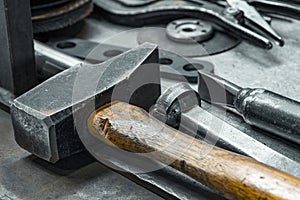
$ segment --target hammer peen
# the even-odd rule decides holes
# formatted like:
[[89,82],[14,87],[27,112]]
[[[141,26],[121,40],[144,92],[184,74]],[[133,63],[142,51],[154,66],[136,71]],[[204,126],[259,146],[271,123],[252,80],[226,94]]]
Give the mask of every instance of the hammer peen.
[[[244,156],[227,151],[204,143],[180,132],[151,117],[146,111],[155,104],[160,94],[160,84],[158,60],[158,50],[156,45],[144,44],[102,64],[89,66],[78,65],[59,74],[15,100],[12,109],[12,114],[17,142],[23,147],[42,158],[54,161],[64,156],[53,150],[57,147],[64,149],[66,146],[60,146],[62,140],[75,139],[76,133],[89,135],[94,143],[104,145],[108,143],[114,148],[136,153],[151,155],[151,159],[167,164],[200,182],[227,198],[232,199],[297,199],[300,195],[300,180],[292,176]],[[206,156],[202,156],[199,152],[209,150]],[[95,85],[99,81],[95,88],[88,88],[89,84]],[[77,77],[83,77],[78,82]],[[63,131],[68,135],[62,135]],[[135,87],[137,83],[140,87]]]

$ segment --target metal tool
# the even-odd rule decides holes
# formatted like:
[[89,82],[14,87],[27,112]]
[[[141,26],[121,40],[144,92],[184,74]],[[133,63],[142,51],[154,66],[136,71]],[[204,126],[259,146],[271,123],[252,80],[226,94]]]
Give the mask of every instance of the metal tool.
[[[46,151],[53,153],[53,155],[60,155],[59,159],[61,159],[65,156],[78,153],[84,149],[76,133],[72,134],[73,129],[71,113],[68,106],[50,103],[52,98],[58,99],[62,95],[68,95],[68,91],[71,92],[70,88],[69,90],[59,94],[50,94],[47,87],[54,89],[59,88],[63,85],[69,86],[68,82],[72,83],[72,78],[70,81],[70,76],[66,74],[62,75],[60,74],[44,83],[44,86],[39,86],[23,96],[23,98],[17,99],[14,104],[15,107],[13,113],[15,124],[18,123],[24,122],[24,127],[28,132],[22,132],[22,126],[18,127],[20,132],[17,140],[23,142],[24,146],[27,150],[31,151],[35,150],[35,154],[41,157],[42,153],[36,153],[39,151],[45,152]],[[159,182],[151,183],[162,188],[165,192],[172,193],[169,189],[168,183],[164,188],[165,183],[163,178],[154,174],[152,175],[139,175],[138,178],[143,181],[149,182],[148,177],[156,177]],[[41,49],[36,52],[40,52],[40,58],[43,62],[43,56],[50,54],[56,55],[54,51],[46,51],[47,47],[43,52],[43,44],[36,49]],[[281,158],[280,153],[277,160],[277,164],[282,166],[282,170],[286,166],[285,170],[290,166],[291,162],[283,157],[284,165],[280,162]],[[46,99],[42,99],[36,98],[36,94],[41,97],[43,92],[48,95]],[[186,195],[180,192],[174,196],[181,197]],[[54,58],[51,63],[44,63],[50,65],[57,64]],[[51,106],[51,113],[49,113],[45,108]],[[49,130],[49,140],[47,143],[47,131]],[[57,107],[58,111],[52,110],[53,106]],[[38,134],[43,137],[36,138],[35,135]],[[126,58],[120,56],[118,59],[123,60]],[[27,103],[34,103],[35,108]],[[295,174],[292,169],[288,172]],[[20,119],[25,119],[20,122],[16,122]],[[33,125],[33,124],[42,125],[41,127]],[[60,56],[61,60],[67,60]],[[70,62],[76,64],[78,60],[75,59],[76,62]],[[42,116],[40,111],[44,113],[44,117]],[[43,157],[45,159],[52,159],[51,157],[47,158]],[[69,100],[63,98],[65,102]],[[30,124],[31,130],[29,128],[28,124]],[[66,110],[64,110],[64,106],[66,106]],[[54,131],[54,127],[58,128]],[[69,138],[67,140],[62,138]],[[33,148],[31,150],[27,147]],[[36,109],[40,106],[39,110]],[[134,55],[133,51],[131,55]],[[65,63],[66,66],[69,63]],[[228,142],[223,144],[229,144]],[[298,169],[296,166],[294,169]],[[273,165],[275,162],[274,158]],[[65,84],[60,84],[62,82]],[[44,87],[46,83],[46,88]]]
[[[48,80],[34,89],[23,95],[23,97],[15,100],[13,108],[11,110],[15,127],[16,139],[24,148],[39,157],[47,161],[55,162],[76,154],[85,150],[74,127],[74,120],[71,107],[76,105],[72,103],[72,97],[75,74],[70,74],[70,70],[75,73],[86,67],[79,64],[66,72],[63,72]],[[157,172],[133,174],[123,173],[123,175],[166,198],[182,199],[199,198],[199,193],[203,194],[203,199],[224,199],[209,190],[201,184],[197,183],[192,179],[182,174],[167,166],[163,169]],[[128,63],[132,63],[132,68],[140,66],[130,60],[137,57],[142,60],[145,59],[144,64],[148,63],[156,63],[152,70],[157,70],[158,59],[153,60],[149,54],[157,55],[152,48],[142,51],[139,47],[123,54],[103,64],[95,65],[99,73],[105,71],[107,64],[114,60],[114,66],[118,71],[125,67],[129,67]],[[65,61],[70,60],[70,56],[64,54],[47,48],[42,48],[46,46],[36,42],[36,46],[39,53],[38,63],[47,66],[64,64],[60,67],[64,68]],[[156,88],[148,89],[149,98],[146,102],[158,97],[160,89]],[[97,72],[92,72],[94,78],[98,79]],[[44,60],[48,55],[57,55],[58,57],[51,57]],[[60,62],[52,60],[55,58],[59,58]],[[78,59],[73,59],[72,63],[76,63]],[[142,75],[143,81],[147,80]],[[77,105],[82,105],[79,100]],[[91,76],[90,78],[85,80],[91,80]],[[45,92],[44,97],[42,91]],[[123,167],[118,165],[118,168]]]
[[209,143],[213,143],[217,142],[216,145],[253,158],[263,163],[291,174],[300,178],[300,164],[279,153],[237,129],[210,113],[200,107],[200,101],[195,101],[201,97],[194,98],[199,94],[186,83],[178,83],[166,89],[157,101],[156,104],[151,113],[157,118],[171,126],[199,139]]
[[[52,148],[60,147],[59,140],[72,139],[72,135],[53,135],[53,129],[62,129],[70,133],[76,129],[82,142],[92,155],[98,158],[99,154],[103,155],[105,161],[113,163],[124,160],[130,165],[141,164],[133,161],[141,155],[131,157],[123,156],[127,152],[120,153],[114,146],[106,145],[97,139],[108,140],[116,145],[120,144],[123,149],[140,153],[146,153],[153,151],[160,150],[160,143],[163,148],[170,144],[170,151],[162,151],[154,154],[150,158],[169,165],[167,158],[175,159],[170,166],[195,179],[215,190],[225,197],[230,198],[250,198],[254,199],[266,197],[286,197],[292,200],[299,192],[300,179],[294,177],[246,157],[217,148],[212,147],[200,141],[179,132],[148,116],[142,109],[148,110],[154,104],[160,93],[160,83],[157,45],[145,44],[100,65],[81,65],[73,67],[57,75],[15,100],[12,109],[12,115],[16,139],[20,145],[26,148],[30,147],[32,152],[47,156],[50,152],[46,147],[49,142]],[[204,157],[198,157],[198,151],[211,148],[210,153]],[[61,117],[73,118],[68,122],[58,123]],[[47,135],[43,135],[49,130],[45,130],[45,124],[53,124]],[[59,153],[45,158],[54,160],[60,157]],[[187,145],[191,146],[179,157],[179,153]],[[115,99],[133,104],[118,103],[114,104]],[[98,112],[94,112],[97,107],[101,107]],[[159,133],[152,135],[156,129]],[[73,129],[63,129],[68,126]],[[239,189],[233,191],[234,186]],[[94,84],[100,80],[100,84]],[[272,189],[278,186],[278,190]],[[102,138],[103,132],[106,137]]]
[[[289,141],[300,144],[300,103],[296,101],[270,91],[263,89],[258,89],[242,88],[222,78],[212,74],[199,72],[199,86],[198,90],[202,99],[208,102],[221,105],[226,107],[233,108],[241,115],[248,124],[261,128]],[[226,99],[212,98],[210,91],[216,93],[226,91]]]
[[[108,68],[107,62],[90,67],[80,64],[71,68],[67,72],[63,72],[50,79],[14,100],[14,102],[11,108],[11,113],[15,130],[15,134],[16,140],[22,147],[41,158],[54,163],[63,158],[75,154],[84,150],[74,127],[73,108],[79,109],[89,102],[90,98],[96,98],[98,93],[97,87],[92,91],[86,91],[92,93],[86,95],[80,100],[74,100],[76,93],[74,90],[74,83],[80,70],[83,69],[87,71],[91,70],[97,66],[98,76],[96,72],[92,73],[96,79],[100,78],[100,74]],[[133,65],[145,56],[144,63],[157,63],[157,60],[152,61],[148,54],[147,48],[138,48],[130,51],[122,56],[117,58],[116,62],[121,60],[126,61],[126,65],[113,65],[120,68],[115,71],[122,71],[120,66],[127,68]],[[160,87],[157,86],[148,91],[149,100],[142,107],[146,108],[154,103],[160,92]],[[110,84],[109,80],[100,80],[103,82],[102,86]],[[161,81],[159,77],[149,77],[153,81]],[[53,88],[52,94],[48,88]],[[152,70],[158,70],[154,66]],[[111,76],[110,81],[115,80]],[[96,81],[91,84],[97,84]],[[153,97],[153,103],[150,102]],[[145,81],[148,79],[145,76]]]
[[[298,168],[285,166],[290,164],[281,164],[281,158],[286,159],[285,163],[289,163],[288,158],[285,157],[266,147],[262,144],[250,137],[227,124],[225,124],[228,134],[222,131],[219,135],[220,138],[218,143],[223,147],[229,148],[237,152],[254,158],[262,162],[275,167],[280,166],[283,171],[288,171],[284,169]],[[79,65],[82,61],[73,57],[68,56],[55,50],[50,48],[43,44],[35,41],[35,46],[36,60],[40,75],[48,77],[73,66]],[[203,119],[209,119],[213,118],[213,121],[222,121],[218,118],[217,118],[203,110],[204,111],[199,111],[199,116],[195,115],[191,116],[187,115],[183,112],[182,116],[189,120],[185,121],[192,126],[190,127],[195,127],[195,123],[198,127],[194,128],[193,130],[190,129],[185,132],[191,133],[196,130],[202,130],[202,133],[207,132],[207,130],[203,132],[205,125],[200,123],[208,122]],[[65,156],[73,155],[72,154],[82,150],[82,145],[74,145],[78,143],[77,139],[76,140],[62,141],[61,146],[66,146],[69,141],[75,148],[73,153],[71,149],[67,151]],[[179,94],[184,93],[179,85],[175,87],[179,89],[179,92],[175,93],[173,99],[167,98],[170,101],[165,104],[172,104]],[[259,152],[261,152],[262,150],[270,153],[267,155],[276,155],[277,159],[270,159]],[[56,118],[57,123],[68,123],[65,117],[61,117],[61,122]],[[176,128],[179,128],[173,124],[178,124],[178,120],[168,124]],[[51,132],[59,135],[65,133],[58,128],[58,132]],[[162,83],[164,85],[168,85],[165,78]],[[294,174],[293,170],[288,170],[296,176],[298,176],[296,171]],[[65,150],[58,148],[54,151],[65,151]],[[159,56],[166,57],[162,51]],[[209,133],[215,137],[216,137],[217,133]],[[165,112],[168,112],[169,108],[165,107]],[[201,113],[206,113],[206,116],[203,117]],[[196,102],[191,106],[195,106],[199,102]],[[49,131],[53,125],[49,124]],[[247,141],[249,141],[247,145],[243,144]],[[116,49],[122,51],[126,51],[123,49]],[[75,43],[79,46],[80,46],[80,43]],[[28,104],[26,107],[31,108]],[[117,47],[113,47],[114,51]],[[100,55],[98,59],[102,59]],[[108,58],[103,58],[103,61]],[[174,58],[171,59],[175,62]],[[111,50],[109,47],[107,50]],[[215,92],[218,93],[222,93],[222,92]],[[261,151],[256,151],[257,149]]]
[[[161,122],[152,117],[144,110],[135,106],[120,102],[113,102],[101,107],[90,116],[88,120],[88,129],[91,134],[100,141],[108,143],[111,149],[109,156],[112,160],[118,161],[120,157],[114,158],[117,153],[123,154],[123,159],[126,159],[130,166],[133,164],[132,159],[137,154],[141,154],[145,157],[169,165],[211,188],[224,197],[231,199],[247,199],[251,200],[262,199],[288,199],[292,200],[296,198],[300,195],[300,179],[295,178],[287,174],[276,170],[247,157],[217,148],[195,139],[194,138],[168,127]],[[211,148],[208,154],[204,156],[199,152],[207,150]],[[140,164],[140,159],[135,162],[136,166]],[[124,156],[129,154],[133,155],[125,157]]]
[[[137,6],[127,6],[123,4],[120,4],[116,1],[95,0],[95,4],[102,9],[109,19],[117,23],[135,26],[140,26],[146,24],[157,22],[163,23],[162,18],[163,17],[165,21],[175,19],[173,18],[186,17],[201,18],[212,22],[216,25],[220,26],[228,32],[253,44],[268,49],[272,48],[271,42],[265,37],[256,32],[243,26],[249,21],[255,21],[255,19],[249,19],[241,11],[236,8],[214,2],[197,0],[174,1],[162,0]],[[269,29],[265,27],[264,31],[268,31]],[[273,32],[269,34],[273,35]]]
[[241,11],[243,11],[244,16],[248,19],[244,22],[246,26],[247,26],[253,30],[257,29],[262,31],[262,33],[266,33],[266,35],[270,36],[279,46],[283,46],[284,45],[284,41],[273,29],[265,20],[256,9],[257,8],[250,6],[246,0],[226,0],[228,4],[232,7],[237,9]]
[[[203,61],[191,59],[186,60],[169,52],[161,51],[160,53],[160,75],[163,77],[174,80],[181,80],[185,78],[190,82],[194,83],[197,82],[197,73],[196,69],[213,73],[214,67],[211,63]],[[37,41],[34,41],[35,54],[38,76],[43,82],[58,73],[75,66],[82,64],[82,60],[65,54]],[[75,138],[68,140],[61,140],[61,145],[50,151],[61,151],[62,157],[68,157],[82,151],[83,147]],[[89,42],[80,40],[68,40],[55,43],[55,45],[60,46],[59,44],[75,43],[78,48],[79,46],[78,52],[74,51],[67,51],[69,54],[83,58],[84,54],[79,56],[80,53],[89,46],[92,50],[97,43],[90,43],[93,44],[91,47]],[[101,63],[117,55],[109,56],[109,52],[124,52],[129,49],[108,45],[103,45],[101,48],[102,52],[98,52],[104,55],[99,55],[97,63]],[[14,98],[12,96],[8,91],[1,90],[0,104],[2,108],[9,112]],[[64,134],[64,130],[59,128],[57,132],[52,129],[53,125],[52,123],[46,123],[43,129],[51,129],[53,135],[57,135]],[[63,122],[69,118],[61,116],[61,122],[56,118],[56,123],[65,123]],[[66,149],[60,149],[60,147],[66,147]],[[165,61],[169,61],[172,63],[165,63]],[[27,108],[30,110],[33,108]],[[68,114],[66,111],[66,117]],[[53,116],[49,113],[50,116]]]

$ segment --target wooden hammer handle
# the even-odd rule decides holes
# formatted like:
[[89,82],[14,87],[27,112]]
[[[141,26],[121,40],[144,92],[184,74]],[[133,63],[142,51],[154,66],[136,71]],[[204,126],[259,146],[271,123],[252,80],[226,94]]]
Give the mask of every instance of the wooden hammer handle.
[[288,199],[295,200],[300,198],[300,180],[290,175],[256,161],[250,158],[237,154],[209,145],[172,128],[155,119],[142,109],[125,103],[117,102],[101,108],[92,114],[88,120],[89,131],[95,136],[106,140],[115,146],[127,151],[138,153],[151,153],[152,158],[161,162],[167,164],[206,185],[220,194],[229,199],[242,199],[253,200],[262,199],[266,200],[271,199]]

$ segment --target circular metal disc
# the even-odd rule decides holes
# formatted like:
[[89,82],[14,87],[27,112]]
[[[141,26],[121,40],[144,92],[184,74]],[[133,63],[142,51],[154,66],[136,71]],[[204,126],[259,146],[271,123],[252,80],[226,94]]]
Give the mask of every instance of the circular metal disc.
[[167,30],[166,30],[168,38],[176,42],[190,43],[199,42],[203,42],[211,38],[214,34],[214,30],[212,24],[198,19],[178,19],[180,20],[175,20],[171,22],[167,25]]

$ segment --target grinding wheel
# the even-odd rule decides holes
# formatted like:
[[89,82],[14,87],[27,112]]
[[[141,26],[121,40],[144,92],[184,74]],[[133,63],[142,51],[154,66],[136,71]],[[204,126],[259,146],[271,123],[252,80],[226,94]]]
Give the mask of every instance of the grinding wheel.
[[33,29],[35,34],[40,33],[44,33],[64,28],[72,25],[82,20],[86,17],[92,12],[93,8],[93,2],[90,0],[62,0],[56,1],[44,0],[42,1],[44,4],[37,2],[37,0],[33,1],[32,13]]

